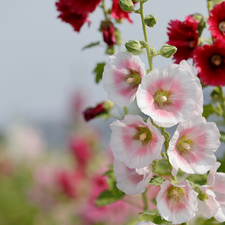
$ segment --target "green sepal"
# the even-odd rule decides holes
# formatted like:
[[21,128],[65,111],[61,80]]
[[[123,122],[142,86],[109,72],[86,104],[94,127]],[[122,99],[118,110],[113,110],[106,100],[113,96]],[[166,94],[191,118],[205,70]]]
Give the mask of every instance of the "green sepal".
[[157,186],[161,186],[162,184],[165,180],[165,178],[163,177],[159,177],[161,176],[154,175],[150,181],[149,184],[154,185],[157,187]]

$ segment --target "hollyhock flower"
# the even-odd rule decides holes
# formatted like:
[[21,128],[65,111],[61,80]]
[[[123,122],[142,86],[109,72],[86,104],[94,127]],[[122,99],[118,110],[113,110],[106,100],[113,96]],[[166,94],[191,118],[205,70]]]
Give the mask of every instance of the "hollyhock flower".
[[196,116],[189,120],[181,123],[180,122],[169,144],[169,147],[167,151],[171,165],[173,166],[176,171],[179,168],[186,173],[195,174],[205,174],[215,164],[216,160],[214,153],[220,145],[220,133],[215,123],[213,122],[207,122],[204,117]]
[[[125,19],[126,19],[131,23],[132,23],[134,22],[130,19],[129,14],[131,13],[123,11],[120,6],[119,1],[120,0],[113,0],[113,3],[111,11],[111,17],[118,20]],[[134,4],[137,2],[133,2]]]
[[198,77],[200,78],[201,82],[205,84],[206,85],[219,86],[217,85],[224,86],[225,84],[225,41],[224,41],[220,39],[214,41],[213,45],[205,45],[202,47],[200,47],[195,50],[194,61],[198,70]]
[[65,171],[60,171],[62,172],[57,173],[56,178],[59,189],[66,195],[73,198],[77,196],[78,195],[81,182],[83,176],[82,175],[80,172],[74,173],[69,172]]
[[164,142],[164,138],[156,127],[152,125],[152,124],[149,118],[146,124],[141,117],[137,115],[126,115],[123,121],[115,120],[110,126],[112,130],[110,145],[114,156],[116,160],[124,162],[127,167],[135,169],[138,168],[142,168],[148,166],[156,159],[161,158],[161,154],[162,146]]
[[203,214],[205,217],[210,218],[214,215],[214,218],[220,222],[224,222],[225,220],[225,192],[224,194],[225,186],[225,174],[220,172],[216,172],[221,163],[217,162],[216,162],[214,166],[210,171],[207,181],[206,185],[200,186],[200,190],[205,193],[207,197],[204,200],[205,204],[205,208]]
[[197,199],[198,193],[193,190],[191,186],[187,180],[184,182],[177,185],[172,183],[167,180],[161,185],[161,189],[158,194],[156,198],[157,203],[157,207],[161,216],[165,219],[165,220],[170,221],[174,224],[180,224],[186,222],[195,216],[195,212],[197,212],[198,208],[198,206],[197,208],[198,203]]
[[77,12],[73,12],[71,8],[68,0],[59,0],[59,2],[56,2],[56,5],[57,9],[60,13],[61,14],[57,17],[59,18],[63,19],[61,20],[63,21],[70,24],[74,29],[75,31],[79,32],[81,27],[82,27],[85,22],[88,22],[89,25],[90,23],[88,16],[88,13],[84,13],[78,14]]
[[114,160],[114,173],[116,177],[117,183],[117,188],[129,195],[144,193],[145,189],[151,178],[152,173],[151,170],[151,166],[144,167],[139,169],[131,169],[125,166],[125,164],[116,160]]
[[69,141],[69,147],[74,157],[78,164],[78,168],[80,168],[80,171],[85,172],[87,166],[92,157],[92,150],[91,146],[87,140],[87,139],[81,136],[73,136]]
[[112,22],[110,21],[103,21],[101,25],[101,30],[102,28],[104,42],[109,46],[114,46],[112,45],[116,44],[116,39],[114,33],[115,29]]
[[185,68],[183,64],[178,66],[179,65],[172,64],[172,65],[159,69],[155,69],[153,70],[143,78],[141,84],[138,89],[136,96],[137,96],[137,102],[138,106],[143,113],[150,116],[157,125],[164,127],[170,127],[175,125],[179,122],[185,121],[190,118],[193,114],[202,112],[201,109],[197,109],[197,102],[200,101],[201,94],[197,92],[199,92],[199,88],[200,86],[198,78],[195,78],[189,69]]
[[215,39],[221,39],[225,40],[225,6],[225,2],[220,3],[222,4],[217,4],[210,12],[209,20],[208,21],[209,29],[211,32],[212,37]]
[[[197,85],[197,90],[195,94],[196,96],[196,102],[195,109],[191,116],[196,116],[194,115],[199,116],[197,115],[201,116],[203,112],[203,92],[201,84],[199,79],[196,79]],[[179,65],[185,69],[185,70],[189,71],[193,78],[196,78],[195,71],[194,73],[193,67],[191,67],[189,63],[186,60],[182,60]]]
[[169,40],[167,44],[175,46],[177,48],[177,52],[173,55],[173,58],[177,64],[178,63],[184,59],[186,60],[193,57],[193,53],[198,43],[198,38],[197,27],[198,23],[197,22],[192,16],[187,16],[189,17],[186,17],[184,22],[182,22],[178,20],[171,20],[169,24],[170,27],[166,28],[170,31],[166,34],[168,34]]
[[71,11],[76,13],[81,14],[93,12],[101,1],[102,0],[87,0],[83,1],[79,0],[67,0],[68,4],[71,8]]
[[109,57],[109,62],[105,65],[103,75],[103,87],[108,93],[108,99],[115,103],[121,107],[127,106],[134,101],[138,87],[141,82],[141,80],[145,75],[145,66],[138,56],[135,56],[131,53],[119,52]]

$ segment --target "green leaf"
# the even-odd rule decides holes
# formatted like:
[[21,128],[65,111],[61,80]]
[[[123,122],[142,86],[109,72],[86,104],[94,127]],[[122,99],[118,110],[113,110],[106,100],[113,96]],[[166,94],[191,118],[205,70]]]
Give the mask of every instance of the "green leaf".
[[165,178],[163,177],[159,177],[161,176],[154,175],[152,179],[150,180],[149,184],[157,186],[161,186],[161,185],[165,180]]
[[141,220],[150,221],[157,224],[171,224],[171,223],[166,221],[166,220],[163,219],[163,221],[158,211],[158,209],[153,209],[155,210],[146,210],[143,212],[139,213],[139,216]]
[[159,164],[158,162],[156,169],[155,168],[154,173],[158,174],[159,175],[170,175],[170,168],[168,164],[164,162],[160,162]]
[[103,70],[104,72],[104,66],[107,64],[103,62],[104,63],[98,63],[94,70],[93,69],[93,73],[95,73],[95,82],[98,83],[99,83],[99,82],[102,78]]
[[196,185],[200,185],[200,186],[205,184],[207,180],[207,176],[209,175],[206,174],[202,175],[195,174],[191,175],[186,178],[187,180],[192,182]]
[[96,46],[100,44],[99,40],[98,42],[94,42],[87,45],[82,48],[81,50],[86,50],[84,49],[90,48]]
[[117,192],[115,191],[109,190],[105,190],[107,191],[102,192],[96,201],[97,206],[105,206],[110,204],[122,198],[122,197],[126,194],[121,191],[120,192],[117,188]]
[[204,105],[203,108],[203,112],[202,116],[206,118],[207,119],[211,114],[215,113],[214,108],[212,104],[208,104],[210,105]]
[[108,186],[108,190],[104,191],[101,193],[96,201],[96,205],[99,206],[105,206],[110,204],[122,198],[125,194],[125,193],[119,190],[116,186],[116,178],[114,174],[113,167],[113,165],[110,165],[109,168],[109,170],[102,175],[104,176],[108,176],[107,182]]
[[225,142],[225,132],[224,131],[220,131],[221,136],[220,139],[221,142]]

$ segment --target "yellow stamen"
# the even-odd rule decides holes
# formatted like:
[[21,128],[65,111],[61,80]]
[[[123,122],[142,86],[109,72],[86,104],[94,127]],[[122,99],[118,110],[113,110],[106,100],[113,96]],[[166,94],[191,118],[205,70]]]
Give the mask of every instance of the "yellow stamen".
[[144,141],[146,139],[147,135],[146,133],[143,133],[139,135],[139,139],[142,141]]
[[128,84],[132,84],[134,82],[134,78],[130,78],[132,77],[129,78],[126,80]]
[[164,103],[165,102],[167,101],[167,97],[165,96],[161,96],[160,99],[160,101]]
[[213,55],[211,59],[211,61],[214,65],[219,66],[221,64],[222,60],[220,55]]
[[223,21],[219,23],[218,27],[221,32],[225,32],[225,21]]
[[191,147],[188,143],[184,142],[181,144],[181,147],[185,149],[186,150],[190,150]]

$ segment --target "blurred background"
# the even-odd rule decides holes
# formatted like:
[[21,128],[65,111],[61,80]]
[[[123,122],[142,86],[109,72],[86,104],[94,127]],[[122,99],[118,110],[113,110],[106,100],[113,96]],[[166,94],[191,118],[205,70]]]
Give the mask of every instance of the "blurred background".
[[[0,127],[1,142],[0,151],[0,225],[30,225],[37,224],[42,225],[93,224],[98,225],[115,223],[120,224],[135,224],[136,218],[132,218],[132,212],[136,212],[138,207],[132,206],[123,201],[109,209],[101,209],[96,212],[92,203],[99,193],[107,187],[106,179],[100,175],[108,169],[108,164],[113,163],[108,144],[111,132],[109,128],[112,119],[105,121],[101,118],[86,123],[81,115],[83,110],[107,99],[107,95],[102,86],[102,82],[96,85],[93,71],[97,63],[106,62],[108,57],[105,53],[105,44],[99,31],[100,21],[104,19],[102,9],[98,8],[90,15],[90,27],[86,22],[79,33],[74,31],[72,27],[59,19],[54,0],[43,1],[45,0],[33,1],[28,0],[14,1],[0,1],[0,23],[1,31],[0,54]],[[148,29],[149,41],[158,50],[168,40],[167,33],[168,21],[177,19],[183,21],[187,15],[198,12],[208,17],[208,13],[205,0],[191,0],[187,1],[173,0],[149,0],[145,6],[145,14],[153,14],[158,20],[154,28]],[[131,39],[143,40],[140,17],[135,14],[131,14],[133,25],[126,21],[117,25],[125,42]],[[118,222],[106,212],[116,210],[119,206],[122,211],[122,217],[127,214],[128,222],[118,217]],[[160,57],[155,57],[154,62],[154,67],[161,67],[171,64],[173,60]],[[102,42],[100,46],[84,50],[80,50],[86,45],[98,41]],[[204,103],[210,102],[209,96],[212,88],[208,87],[204,89],[205,98]],[[140,55],[143,62],[147,64],[146,55]],[[131,197],[128,201],[140,202],[136,197]],[[223,145],[216,154],[222,156],[223,150]],[[203,37],[209,37],[210,33],[204,30]],[[108,0],[105,4],[110,7],[112,1]],[[98,214],[106,216],[98,220]],[[135,107],[131,107],[131,111],[135,112]],[[125,50],[122,44],[120,49]],[[174,132],[174,127],[170,132]]]

